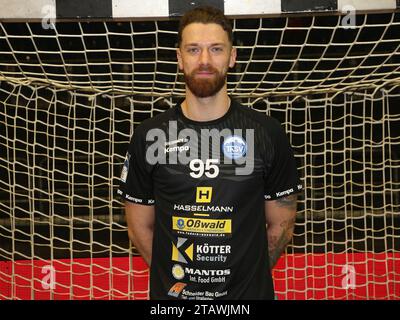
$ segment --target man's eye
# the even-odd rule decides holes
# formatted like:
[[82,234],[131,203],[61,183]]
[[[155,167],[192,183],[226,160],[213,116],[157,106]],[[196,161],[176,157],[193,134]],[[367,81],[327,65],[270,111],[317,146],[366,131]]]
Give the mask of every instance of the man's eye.
[[214,47],[210,50],[212,50],[212,52],[221,52],[223,49],[220,47]]
[[198,52],[200,50],[197,48],[188,48],[187,52],[188,50],[188,52],[193,54]]

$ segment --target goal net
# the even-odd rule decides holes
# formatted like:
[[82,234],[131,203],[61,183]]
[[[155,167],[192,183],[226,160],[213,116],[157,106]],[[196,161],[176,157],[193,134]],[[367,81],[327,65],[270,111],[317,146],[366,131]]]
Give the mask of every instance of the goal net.
[[[174,20],[106,21],[75,20],[68,22],[59,21],[45,29],[41,22],[0,22],[0,299],[145,299],[148,295],[148,271],[128,240],[121,199],[115,194],[130,136],[143,120],[165,111],[184,95],[184,81],[177,65],[175,53],[178,21]],[[273,272],[278,299],[400,299],[400,14],[396,11],[382,13],[366,12],[351,16],[336,14],[309,14],[233,19],[235,44],[238,50],[238,61],[227,77],[229,94],[249,107],[278,119],[286,131],[293,147],[305,191],[300,197],[294,238]]]

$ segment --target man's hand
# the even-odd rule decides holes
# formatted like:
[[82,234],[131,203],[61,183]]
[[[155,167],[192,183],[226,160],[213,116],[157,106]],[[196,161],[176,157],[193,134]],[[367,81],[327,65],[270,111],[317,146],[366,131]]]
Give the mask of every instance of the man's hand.
[[128,235],[130,239],[133,243],[149,267],[151,264],[152,253],[153,231],[154,227],[155,213],[154,206],[142,205],[125,201],[125,210],[126,218],[128,229]]
[[295,222],[297,206],[297,195],[289,195],[289,196],[270,201],[265,201],[265,214],[267,226],[268,248],[269,253],[270,269],[272,270],[281,255],[292,238]]

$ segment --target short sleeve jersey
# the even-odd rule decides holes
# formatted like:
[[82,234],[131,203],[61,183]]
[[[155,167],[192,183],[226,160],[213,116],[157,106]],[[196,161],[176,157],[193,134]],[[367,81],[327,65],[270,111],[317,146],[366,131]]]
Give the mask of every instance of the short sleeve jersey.
[[297,170],[294,155],[285,133],[277,120],[241,105],[233,100],[226,114],[218,119],[205,122],[197,122],[184,117],[180,104],[157,116],[146,120],[137,127],[131,140],[121,175],[121,184],[118,192],[126,201],[155,206],[155,219],[150,276],[150,299],[274,299],[274,292],[269,263],[264,202],[277,199],[298,192],[302,189]]

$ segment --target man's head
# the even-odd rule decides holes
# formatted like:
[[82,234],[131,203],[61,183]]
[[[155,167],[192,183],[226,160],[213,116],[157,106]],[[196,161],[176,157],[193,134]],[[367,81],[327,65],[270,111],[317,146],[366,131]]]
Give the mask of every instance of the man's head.
[[181,18],[178,31],[178,47],[182,46],[181,45],[182,39],[182,33],[186,26],[192,23],[196,23],[209,24],[213,23],[221,26],[221,27],[227,34],[229,41],[232,45],[233,41],[232,26],[230,22],[220,10],[213,7],[207,6],[199,7],[189,11]]
[[183,70],[187,87],[196,97],[208,97],[217,94],[225,85],[228,68],[234,66],[236,58],[236,50],[232,46],[232,28],[229,21],[220,10],[210,7],[199,7],[186,13],[182,18],[180,24],[178,38],[179,47],[177,50],[178,63],[181,70]]

